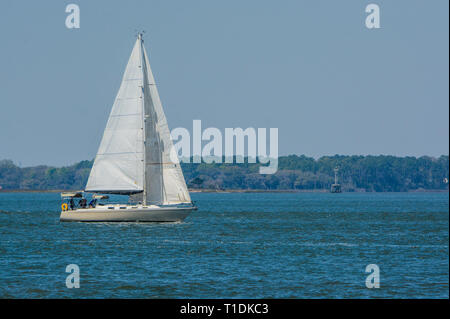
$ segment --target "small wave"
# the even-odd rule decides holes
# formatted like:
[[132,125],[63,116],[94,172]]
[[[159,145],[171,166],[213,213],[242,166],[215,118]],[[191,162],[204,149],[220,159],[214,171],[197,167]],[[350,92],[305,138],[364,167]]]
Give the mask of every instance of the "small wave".
[[233,241],[228,243],[235,244],[239,244],[237,245],[242,244],[253,244],[253,242],[238,241]]
[[49,211],[39,210],[13,210],[15,211],[7,210],[9,211],[4,210],[0,210],[0,214],[45,214],[54,213],[58,213],[57,211],[53,211],[47,210]]
[[[171,243],[182,244],[190,244],[194,243],[192,241],[182,240],[173,240],[165,239],[167,240],[163,240],[163,242]],[[201,243],[197,241],[196,243]]]
[[47,291],[42,289],[36,288],[29,288],[28,290],[27,288],[27,293],[35,294],[44,295],[48,292]]
[[407,244],[401,245],[403,244],[371,244],[370,246],[384,247],[397,248],[447,248],[450,246],[446,245],[423,245],[419,244],[415,245]]
[[125,285],[121,286],[114,288],[114,290],[134,290],[138,289],[138,287],[131,285]]
[[336,242],[338,243],[301,243],[297,245],[304,246],[315,246],[313,247],[320,246],[339,246],[350,247],[354,247],[358,246],[358,244],[346,243],[340,242]]
[[10,211],[0,210],[0,214],[6,215],[19,214],[28,214],[31,212],[25,211]]

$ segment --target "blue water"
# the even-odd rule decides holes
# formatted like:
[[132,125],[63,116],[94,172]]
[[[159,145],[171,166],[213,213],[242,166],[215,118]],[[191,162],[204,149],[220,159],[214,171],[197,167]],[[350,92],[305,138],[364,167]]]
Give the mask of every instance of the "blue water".
[[[196,193],[191,195],[200,208],[183,223],[164,224],[106,223],[59,223],[60,198],[58,193],[0,193],[0,297],[29,298],[130,298],[332,298],[449,298],[449,193],[349,193],[337,194],[315,193]],[[365,283],[366,277],[365,268],[368,264],[377,264],[380,270],[380,288],[367,289]],[[80,269],[80,288],[68,289],[65,285],[67,264],[77,264]]]

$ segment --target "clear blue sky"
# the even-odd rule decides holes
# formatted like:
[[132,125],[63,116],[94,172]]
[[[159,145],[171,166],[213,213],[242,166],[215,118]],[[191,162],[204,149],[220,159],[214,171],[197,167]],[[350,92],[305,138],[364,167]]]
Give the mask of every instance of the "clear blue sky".
[[[94,157],[134,41],[135,29],[146,29],[145,43],[170,127],[192,127],[192,119],[201,119],[204,127],[279,127],[279,154],[304,154],[315,157],[336,154],[357,154],[426,155],[437,156],[449,153],[449,79],[448,0],[420,1],[285,1],[197,1],[38,1],[2,0],[0,6],[0,159],[10,159],[24,166],[43,164],[62,166]],[[371,31],[365,27],[365,6],[370,3],[379,4],[381,9],[381,29]],[[70,30],[65,27],[65,6],[70,3],[79,4],[81,11],[81,29]]]

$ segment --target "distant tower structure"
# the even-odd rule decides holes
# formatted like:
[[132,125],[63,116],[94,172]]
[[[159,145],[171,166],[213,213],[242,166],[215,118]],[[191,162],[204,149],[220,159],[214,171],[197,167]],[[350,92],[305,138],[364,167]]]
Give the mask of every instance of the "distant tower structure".
[[338,171],[339,171],[338,167],[335,167],[334,170],[335,175],[334,184],[332,184],[331,189],[331,193],[341,193],[341,186],[338,182]]

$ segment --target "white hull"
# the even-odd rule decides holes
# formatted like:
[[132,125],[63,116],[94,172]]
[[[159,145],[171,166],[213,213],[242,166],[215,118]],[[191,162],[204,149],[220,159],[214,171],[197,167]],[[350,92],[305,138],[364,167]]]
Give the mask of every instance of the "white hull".
[[116,205],[114,206],[109,206],[114,208],[108,208],[108,206],[101,206],[96,208],[80,209],[66,211],[62,211],[60,217],[60,221],[69,222],[67,221],[88,222],[179,222],[184,220],[192,211],[198,208],[190,206],[189,207],[163,206],[139,207],[124,205]]

